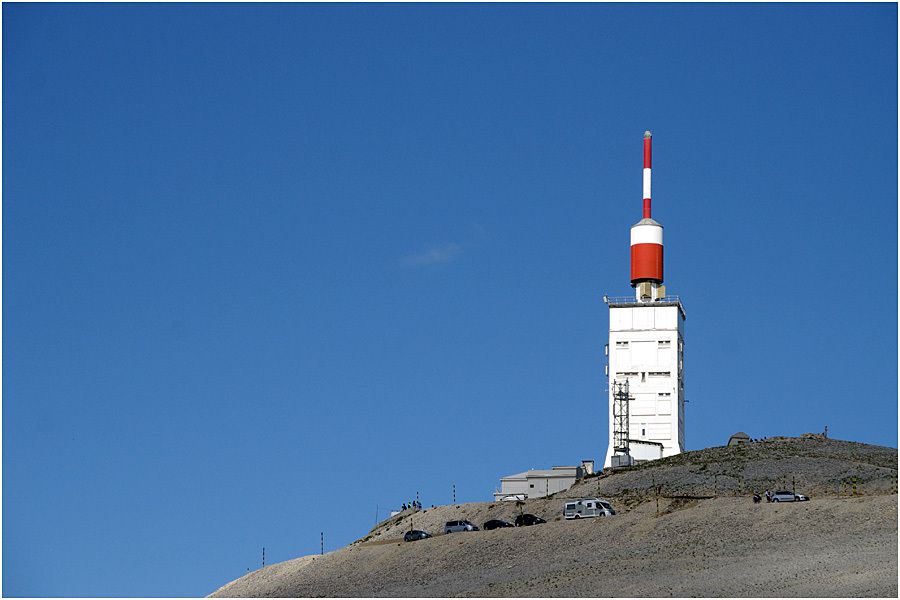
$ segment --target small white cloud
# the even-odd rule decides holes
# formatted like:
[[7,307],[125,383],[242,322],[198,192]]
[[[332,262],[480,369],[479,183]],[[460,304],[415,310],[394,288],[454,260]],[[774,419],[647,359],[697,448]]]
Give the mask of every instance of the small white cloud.
[[444,244],[430,247],[419,253],[407,256],[401,259],[402,264],[411,267],[418,267],[427,266],[452,262],[463,252],[464,248],[462,244],[452,242]]

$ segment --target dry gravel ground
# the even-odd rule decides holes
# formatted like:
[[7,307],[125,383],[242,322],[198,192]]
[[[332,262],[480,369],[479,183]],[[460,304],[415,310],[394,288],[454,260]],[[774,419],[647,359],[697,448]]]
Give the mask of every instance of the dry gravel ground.
[[[380,523],[363,539],[330,554],[295,559],[253,572],[215,591],[217,597],[495,596],[603,596],[898,597],[897,449],[829,440],[796,438],[753,444],[746,448],[714,448],[649,463],[645,466],[587,480],[553,498],[529,500],[523,508],[511,503],[471,503],[406,513]],[[468,518],[479,525],[493,517],[513,518],[520,509],[544,516],[550,522],[537,526],[445,535],[411,543],[397,541],[411,525],[436,533],[447,519]],[[752,477],[768,478],[773,489],[783,478],[798,479],[798,491],[810,492],[811,502],[755,505],[740,489]],[[560,516],[565,497],[595,494],[599,489],[620,513],[610,518],[564,521]],[[859,497],[837,497],[842,478],[856,476]],[[659,484],[663,492],[658,511],[653,489]],[[685,495],[716,497],[691,500]]]

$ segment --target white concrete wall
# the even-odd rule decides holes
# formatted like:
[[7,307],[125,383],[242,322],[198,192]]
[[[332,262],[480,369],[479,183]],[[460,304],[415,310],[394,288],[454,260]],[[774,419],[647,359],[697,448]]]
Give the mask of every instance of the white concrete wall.
[[557,475],[552,476],[540,475],[536,475],[528,476],[526,480],[501,480],[501,488],[499,493],[499,497],[510,495],[525,494],[530,498],[541,497],[568,489],[576,482],[576,474],[563,476]]
[[630,446],[630,452],[635,461],[645,461],[658,459],[662,457],[662,448],[655,444],[632,443]]
[[528,481],[524,480],[501,480],[501,487],[500,491],[502,496],[503,495],[528,494],[529,488]]
[[528,479],[529,488],[527,493],[529,498],[541,497],[561,491],[565,490],[572,486],[576,480],[574,475],[570,477],[562,477],[556,476],[552,477],[542,476],[530,476]]
[[608,362],[608,393],[609,445],[603,468],[611,466],[614,439],[613,400],[614,382],[628,380],[631,394],[634,400],[630,405],[630,424],[629,438],[663,443],[663,456],[676,455],[684,450],[684,408],[683,363],[684,320],[678,306],[657,306],[650,304],[622,307],[610,307],[610,319]]

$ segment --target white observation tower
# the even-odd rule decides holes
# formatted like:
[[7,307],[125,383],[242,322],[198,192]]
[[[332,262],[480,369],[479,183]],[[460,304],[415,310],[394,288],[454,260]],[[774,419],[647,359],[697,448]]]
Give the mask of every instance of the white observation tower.
[[663,280],[663,226],[651,218],[651,133],[647,130],[644,134],[643,203],[643,218],[631,227],[631,284],[635,291],[634,297],[603,297],[609,307],[609,341],[607,347],[608,363],[607,368],[609,408],[609,444],[603,468],[627,465],[677,454],[684,450],[684,387],[683,368],[685,311],[678,296],[667,296]]

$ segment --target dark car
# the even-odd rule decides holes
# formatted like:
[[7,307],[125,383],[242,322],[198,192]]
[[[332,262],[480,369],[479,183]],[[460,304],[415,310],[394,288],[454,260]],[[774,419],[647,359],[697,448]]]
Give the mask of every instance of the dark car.
[[483,530],[491,530],[499,528],[514,527],[512,523],[499,519],[493,519],[488,521],[483,524]]
[[412,530],[405,533],[404,537],[404,541],[408,542],[415,541],[432,537],[431,535],[424,531],[420,530]]
[[545,520],[532,514],[527,513],[517,516],[515,520],[515,526],[529,526],[537,524],[546,523]]

